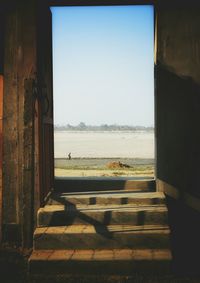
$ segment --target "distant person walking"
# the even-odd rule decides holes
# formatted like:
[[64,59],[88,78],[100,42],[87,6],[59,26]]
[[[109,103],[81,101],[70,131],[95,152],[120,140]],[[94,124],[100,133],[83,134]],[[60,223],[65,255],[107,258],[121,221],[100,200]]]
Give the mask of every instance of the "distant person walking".
[[68,159],[71,160],[71,151],[68,155]]

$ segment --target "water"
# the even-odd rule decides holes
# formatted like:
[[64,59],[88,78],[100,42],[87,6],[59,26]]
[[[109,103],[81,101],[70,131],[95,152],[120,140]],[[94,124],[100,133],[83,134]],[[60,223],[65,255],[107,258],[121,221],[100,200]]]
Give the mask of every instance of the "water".
[[69,152],[71,152],[72,157],[81,158],[117,158],[115,157],[124,158],[154,158],[154,132],[149,132],[141,131],[135,132],[113,131],[107,132],[75,131],[54,131],[54,144],[55,158],[66,158]]

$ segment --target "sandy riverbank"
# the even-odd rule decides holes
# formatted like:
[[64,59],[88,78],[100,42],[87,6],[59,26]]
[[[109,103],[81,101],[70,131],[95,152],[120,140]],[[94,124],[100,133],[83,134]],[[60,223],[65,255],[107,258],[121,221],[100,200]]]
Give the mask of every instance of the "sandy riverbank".
[[119,169],[113,170],[90,170],[86,169],[88,170],[68,169],[63,169],[55,168],[55,176],[60,177],[68,176],[73,177],[88,177],[92,176],[101,177],[107,177],[118,176],[122,177],[131,176],[143,176],[152,177],[154,176],[154,172],[152,168],[151,168],[144,170],[117,170]]
[[[126,176],[143,176],[154,177],[154,159],[144,159],[122,158],[77,158],[70,160],[64,158],[60,158],[55,160],[55,176],[62,177],[60,176],[83,177],[95,176],[98,177],[108,177],[119,176],[123,177]],[[129,166],[129,168],[108,168],[108,164],[113,162],[120,162]]]

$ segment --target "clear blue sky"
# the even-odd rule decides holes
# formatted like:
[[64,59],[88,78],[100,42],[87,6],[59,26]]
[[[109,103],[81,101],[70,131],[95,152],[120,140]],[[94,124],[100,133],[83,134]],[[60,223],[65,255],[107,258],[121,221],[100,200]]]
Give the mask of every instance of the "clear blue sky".
[[154,122],[154,19],[153,6],[142,6],[121,6],[55,7],[52,8],[53,21],[53,72],[54,94],[54,118],[55,124],[59,125],[67,124],[76,125],[82,122],[92,125],[111,124],[153,126]]

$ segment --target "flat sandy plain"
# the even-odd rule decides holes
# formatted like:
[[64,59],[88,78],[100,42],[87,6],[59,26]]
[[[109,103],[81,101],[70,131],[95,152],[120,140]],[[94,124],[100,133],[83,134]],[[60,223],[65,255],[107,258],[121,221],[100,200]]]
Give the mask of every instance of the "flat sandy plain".
[[[81,177],[84,176],[101,176],[105,177],[114,176],[148,176],[153,177],[154,173],[154,133],[145,131],[111,131],[107,132],[103,131],[96,132],[92,131],[54,131],[54,138],[55,160],[55,176]],[[116,168],[110,169],[106,166],[111,162],[120,162],[129,165],[131,168]],[[72,159],[68,160],[68,153],[71,153]]]
[[[120,177],[129,176],[139,176],[154,177],[154,159],[142,159],[136,158],[138,159],[128,158],[75,158],[70,160],[66,158],[55,158],[55,176],[59,177],[63,176],[72,177],[87,177],[92,176],[101,177],[105,177],[122,176]],[[131,166],[128,168],[115,168],[111,169],[107,165],[113,162],[119,162]]]
[[54,150],[55,158],[60,158],[67,157],[68,153],[71,152],[73,158],[137,158],[154,158],[154,132],[138,131],[128,131],[130,132],[122,131],[97,132],[87,131],[54,131]]

